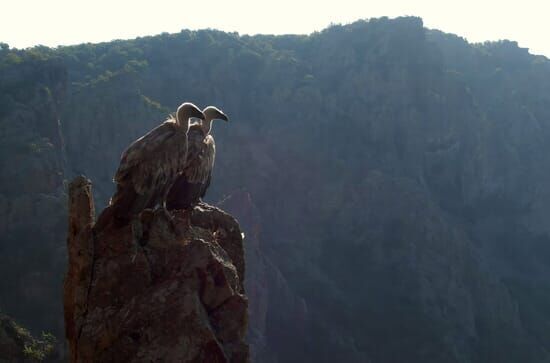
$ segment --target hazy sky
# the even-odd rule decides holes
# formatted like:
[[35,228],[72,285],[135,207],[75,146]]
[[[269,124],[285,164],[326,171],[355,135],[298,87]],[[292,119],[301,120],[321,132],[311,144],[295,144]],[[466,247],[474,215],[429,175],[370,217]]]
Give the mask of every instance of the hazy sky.
[[168,0],[143,1],[137,0],[1,0],[3,4],[0,25],[0,40],[18,48],[41,44],[51,46],[124,39],[167,32],[177,32],[184,28],[191,29],[211,28],[248,34],[263,33],[307,33],[324,28],[331,23],[348,23],[358,19],[386,16],[416,15],[423,18],[425,26],[460,35],[473,42],[503,39],[517,40],[521,47],[529,47],[532,53],[550,56],[550,0],[476,0],[458,0],[454,1],[438,0],[364,0],[360,1],[340,0],[327,1],[271,0],[180,1]]

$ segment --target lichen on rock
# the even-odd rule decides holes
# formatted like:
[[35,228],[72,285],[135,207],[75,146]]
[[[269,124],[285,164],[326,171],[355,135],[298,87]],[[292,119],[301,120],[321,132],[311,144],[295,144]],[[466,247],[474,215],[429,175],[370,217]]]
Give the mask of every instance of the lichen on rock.
[[249,362],[248,346],[244,341],[247,324],[247,300],[243,289],[244,259],[241,232],[235,219],[219,209],[202,203],[190,211],[177,211],[172,218],[159,210],[145,210],[139,219],[123,227],[109,222],[109,207],[104,211],[101,226],[92,226],[93,210],[90,182],[78,177],[70,186],[69,201],[69,267],[65,284],[66,331],[72,362],[140,361],[217,362]]

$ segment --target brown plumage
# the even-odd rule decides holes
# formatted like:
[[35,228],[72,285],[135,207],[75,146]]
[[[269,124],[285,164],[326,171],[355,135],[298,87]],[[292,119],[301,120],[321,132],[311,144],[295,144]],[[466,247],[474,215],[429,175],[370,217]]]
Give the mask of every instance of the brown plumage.
[[166,205],[168,210],[181,209],[187,209],[191,208],[199,202],[204,196],[210,184],[211,176],[215,158],[215,142],[213,136],[210,134],[213,120],[218,119],[228,121],[227,116],[220,110],[213,106],[209,106],[202,111],[205,116],[204,122],[199,124],[195,124],[190,127],[188,135],[188,150],[187,161],[182,173],[179,175],[169,191],[166,200]]
[[114,209],[115,218],[126,221],[146,208],[152,208],[159,204],[164,205],[166,193],[178,174],[184,169],[187,153],[187,135],[189,127],[189,118],[205,119],[203,113],[194,105],[190,103],[184,103],[178,108],[175,119],[169,119],[132,143],[122,155],[120,165],[113,180],[117,183],[117,190],[110,203]]

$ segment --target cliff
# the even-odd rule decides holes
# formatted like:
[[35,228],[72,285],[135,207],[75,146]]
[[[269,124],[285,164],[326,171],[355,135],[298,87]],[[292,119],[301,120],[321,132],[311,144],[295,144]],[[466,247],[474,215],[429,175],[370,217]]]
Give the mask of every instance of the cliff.
[[185,98],[202,105],[220,105],[236,121],[214,130],[218,155],[208,199],[236,217],[247,234],[246,290],[250,303],[249,341],[252,354],[261,362],[427,362],[537,362],[550,360],[550,205],[550,61],[506,41],[473,45],[458,37],[424,28],[418,18],[383,19],[334,26],[309,36],[244,36],[212,30],[190,31],[122,41],[66,47],[0,51],[0,167],[0,249],[0,307],[33,332],[48,331],[63,337],[61,283],[66,263],[66,198],[63,185],[78,173],[94,179],[94,199],[101,208],[113,191],[112,177],[124,147],[158,123]]
[[[190,212],[176,212],[173,224],[164,213],[149,211],[142,213],[140,221],[132,226],[114,227],[108,221],[99,228],[94,228],[94,209],[90,181],[78,176],[71,184],[69,190],[69,233],[68,242],[69,268],[66,276],[64,297],[66,332],[72,362],[94,362],[114,361],[137,362],[162,361],[195,362],[247,362],[249,353],[244,338],[247,327],[247,300],[243,289],[244,263],[242,237],[238,223],[233,217],[219,209],[202,203]],[[101,218],[109,221],[109,208]]]
[[2,62],[4,53],[0,52],[0,131],[0,251],[0,275],[9,277],[0,280],[0,307],[21,324],[35,333],[46,331],[57,333],[62,329],[62,307],[60,302],[61,280],[66,258],[63,236],[66,230],[66,198],[64,182],[64,147],[59,119],[60,108],[67,85],[67,70],[60,61],[39,59],[30,55],[22,55],[9,64]]

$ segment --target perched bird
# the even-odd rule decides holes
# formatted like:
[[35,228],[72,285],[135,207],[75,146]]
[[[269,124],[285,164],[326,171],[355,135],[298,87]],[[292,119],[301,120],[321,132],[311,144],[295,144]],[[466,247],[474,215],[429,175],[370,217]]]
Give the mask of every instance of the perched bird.
[[215,142],[213,136],[210,134],[213,120],[221,120],[228,121],[228,117],[219,109],[213,106],[208,106],[203,110],[204,118],[202,122],[193,124],[190,128],[188,134],[188,150],[187,161],[182,173],[176,179],[169,191],[166,200],[166,206],[168,210],[188,209],[196,205],[205,194],[210,184],[211,176],[215,158]]
[[191,118],[197,118],[203,120],[205,116],[198,107],[191,103],[183,103],[177,110],[175,118],[171,117],[145,135],[133,142],[122,154],[120,164],[114,178],[117,185],[117,191],[111,199],[110,204],[114,210],[114,216],[118,221],[126,222],[146,208],[153,208],[158,204],[164,207],[165,195],[177,176],[183,169],[185,165],[188,145],[187,136]]

